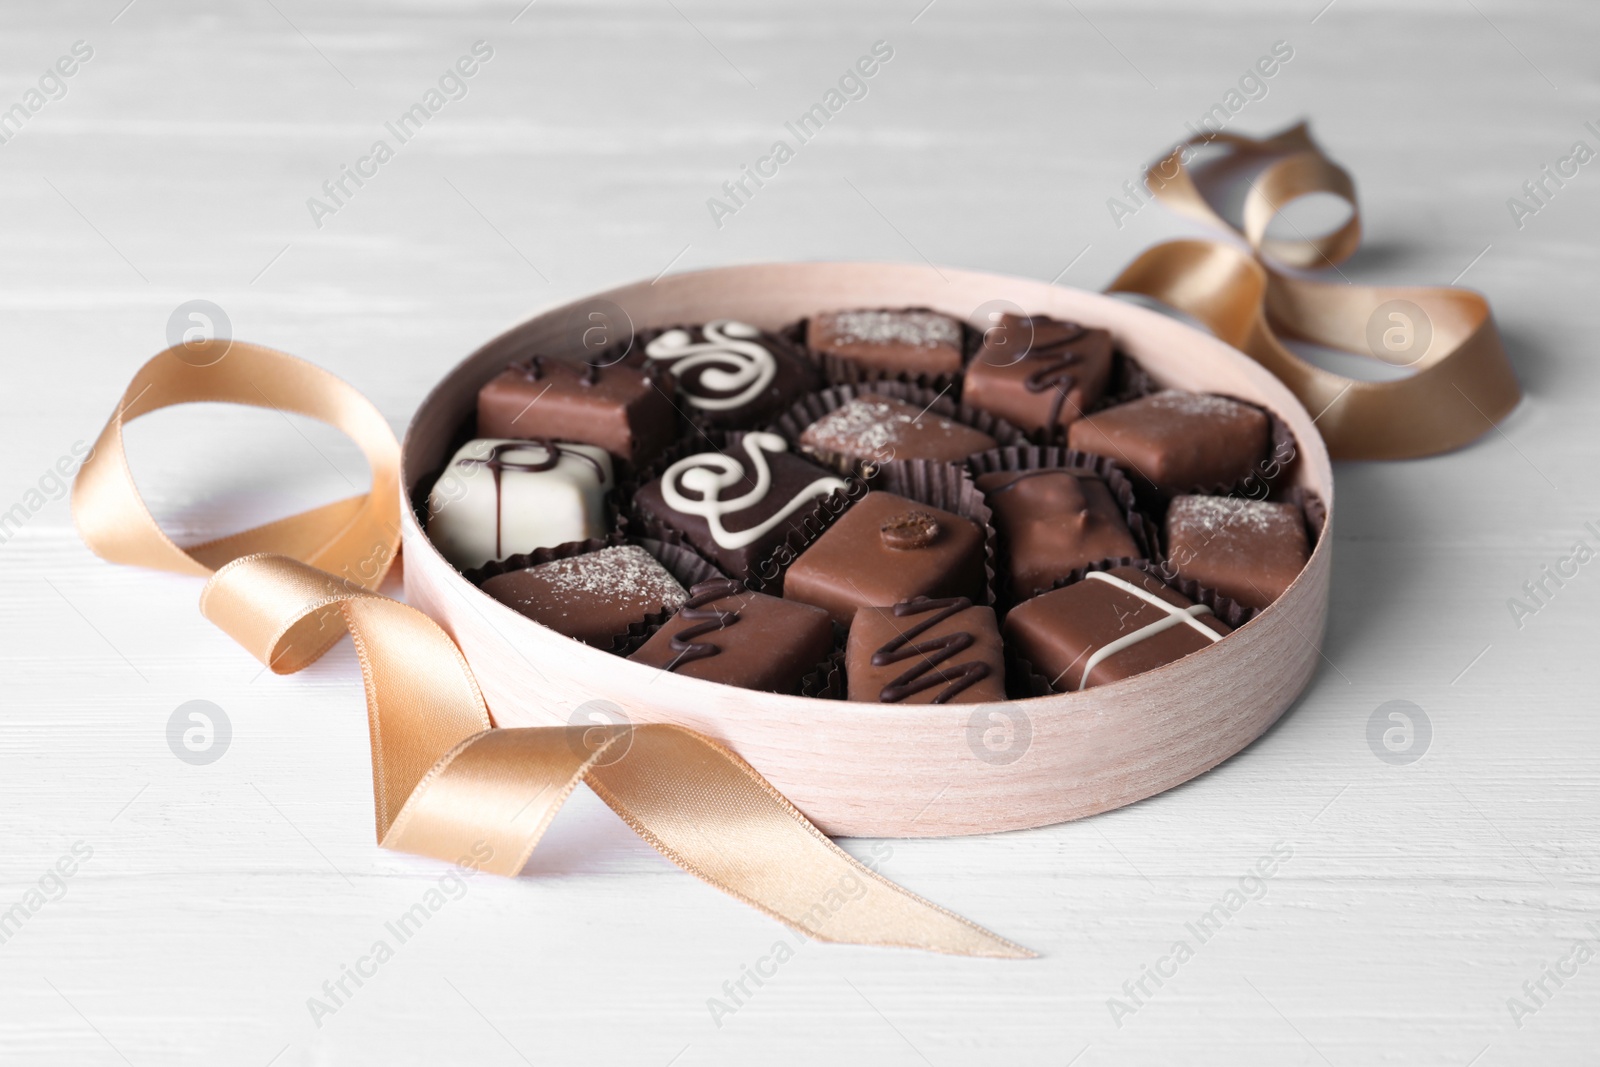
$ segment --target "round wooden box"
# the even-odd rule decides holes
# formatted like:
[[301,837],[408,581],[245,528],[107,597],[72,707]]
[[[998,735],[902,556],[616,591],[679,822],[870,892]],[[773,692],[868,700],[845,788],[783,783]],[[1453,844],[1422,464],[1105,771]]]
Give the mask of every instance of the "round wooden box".
[[[587,701],[609,700],[635,722],[674,722],[718,739],[748,761],[826,833],[850,836],[936,836],[992,832],[1045,825],[1106,811],[1169,789],[1222,762],[1262,734],[1299,695],[1316,669],[1329,596],[1331,537],[1326,527],[1305,571],[1276,603],[1223,641],[1161,669],[1086,691],[997,704],[928,706],[880,705],[811,699],[737,689],[648,668],[567,639],[500,604],[471,585],[439,555],[408,509],[402,522],[406,597],[450,633],[466,653],[498,726],[564,725]],[[446,376],[419,407],[404,440],[402,475],[408,495],[445,463],[460,429],[473,416],[477,389],[519,355],[578,351],[589,311],[624,309],[637,329],[730,316],[773,329],[820,310],[847,307],[928,306],[963,319],[993,301],[1108,328],[1163,386],[1236,395],[1277,412],[1299,439],[1295,482],[1320,494],[1332,522],[1333,488],[1329,458],[1312,420],[1288,390],[1259,365],[1217,339],[1163,315],[1109,297],[1018,278],[896,264],[822,263],[731,267],[671,276],[618,288],[536,316],[485,345]]]

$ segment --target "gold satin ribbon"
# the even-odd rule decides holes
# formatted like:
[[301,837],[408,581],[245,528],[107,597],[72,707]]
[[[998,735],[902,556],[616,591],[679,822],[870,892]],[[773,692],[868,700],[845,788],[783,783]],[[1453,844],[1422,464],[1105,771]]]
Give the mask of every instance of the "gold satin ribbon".
[[[95,553],[112,562],[209,577],[201,596],[201,611],[276,674],[293,673],[317,659],[348,630],[356,646],[366,687],[378,840],[386,848],[475,865],[497,874],[517,875],[563,802],[580,781],[587,784],[643,838],[669,859],[720,890],[817,940],[917,948],[970,956],[1025,958],[1034,954],[910,893],[860,864],[826,837],[746,763],[713,740],[674,725],[495,729],[469,665],[451,639],[423,613],[374,592],[397,554],[401,500],[397,441],[379,412],[353,388],[319,368],[279,352],[245,343],[205,342],[167,349],[139,370],[73,484],[72,509],[81,537]],[[373,469],[370,492],[184,550],[163,533],[138,494],[122,447],[123,424],[170,405],[221,401],[307,415],[341,429],[361,447]]]
[[[1395,459],[1425,456],[1455,449],[1476,440],[1516,406],[1522,395],[1485,299],[1474,291],[1451,287],[1384,287],[1316,281],[1286,272],[1275,264],[1303,270],[1338,266],[1360,246],[1361,226],[1353,179],[1314,144],[1304,123],[1262,140],[1227,134],[1196,137],[1147,170],[1147,183],[1154,195],[1182,214],[1240,237],[1244,244],[1182,239],[1154,246],[1137,257],[1107,289],[1146,295],[1193,316],[1224,340],[1258,361],[1288,386],[1314,417],[1334,459]],[[1424,316],[1420,324],[1411,308],[1394,309],[1396,329],[1430,328],[1431,341],[1416,359],[1403,361],[1414,369],[1410,377],[1386,382],[1359,381],[1335,374],[1303,360],[1279,340],[1278,333],[1352,353],[1380,359],[1369,338],[1389,328],[1388,311],[1369,329],[1376,312],[1391,301],[1407,301]],[[1245,162],[1264,163],[1244,201],[1242,232],[1218,215],[1198,190],[1186,166],[1190,148],[1207,142],[1227,145]],[[1330,193],[1348,202],[1351,217],[1337,230],[1311,238],[1269,239],[1268,224],[1290,201],[1314,193]]]

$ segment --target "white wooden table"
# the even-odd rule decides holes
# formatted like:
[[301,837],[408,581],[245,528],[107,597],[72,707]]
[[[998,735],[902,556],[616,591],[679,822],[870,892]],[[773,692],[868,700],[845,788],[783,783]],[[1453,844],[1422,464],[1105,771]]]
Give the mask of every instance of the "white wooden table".
[[[1594,1063],[1600,962],[1565,963],[1580,936],[1600,951],[1600,669],[1594,649],[1600,562],[1585,565],[1519,628],[1506,603],[1600,525],[1595,279],[1600,163],[1586,166],[1517,227],[1505,202],[1582,140],[1600,149],[1592,4],[1393,3],[996,5],[954,0],[772,7],[684,0],[391,5],[100,0],[6,7],[0,18],[0,110],[18,102],[81,39],[93,52],[0,146],[1,506],[27,520],[0,545],[5,691],[0,700],[0,1061],[105,1064],[542,1063],[1559,1064]],[[1324,669],[1283,723],[1231,763],[1172,793],[1084,823],[989,838],[891,843],[886,875],[1045,954],[1024,965],[808,944],[725,1018],[707,1007],[788,932],[669,866],[587,793],[574,799],[521,879],[476,880],[326,1016],[308,1010],[445,871],[373,846],[362,688],[348,643],[299,677],[271,677],[195,612],[197,582],[102,565],[75,540],[53,467],[96,433],[133,369],[164,345],[169,315],[192,298],[214,301],[240,336],[315,359],[368,393],[399,430],[428,386],[464,352],[539,307],[670,268],[803,258],[928,260],[1100,287],[1142,246],[1186,228],[1156,205],[1114,224],[1107,202],[1281,40],[1294,52],[1229,128],[1264,133],[1303,115],[1361,183],[1369,243],[1344,273],[1364,281],[1472,284],[1490,293],[1529,397],[1497,434],[1447,458],[1341,467],[1334,596]],[[271,414],[189,410],[133,427],[130,449],[148,499],[180,538],[230,529],[349,492],[366,477],[360,457],[332,433]],[[706,205],[880,39],[894,58],[719,229]],[[168,748],[167,720],[197,698],[223,708],[233,733],[222,759],[193,766]],[[1413,701],[1432,730],[1422,759],[1387,763],[1368,743],[1369,718],[1388,700]],[[385,130],[481,39],[494,53],[405,145]],[[1202,941],[1188,928],[1275,847],[1291,853],[1260,893]],[[395,152],[316,226],[306,202],[382,137]]]

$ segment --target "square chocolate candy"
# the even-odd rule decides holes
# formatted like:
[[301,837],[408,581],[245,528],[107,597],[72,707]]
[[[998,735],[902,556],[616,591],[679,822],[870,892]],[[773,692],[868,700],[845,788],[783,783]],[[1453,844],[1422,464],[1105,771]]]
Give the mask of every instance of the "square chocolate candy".
[[603,450],[590,445],[496,439],[476,439],[463,444],[429,493],[427,533],[437,548],[458,569],[467,570],[506,556],[605,535],[606,527],[605,493],[614,485],[611,457]]
[[826,613],[814,607],[745,590],[741,584],[727,579],[695,584],[683,607],[629,659],[675,673],[738,687],[782,693],[794,693],[803,677],[830,654],[834,628]]
[[849,626],[858,608],[893,604],[919,596],[982,599],[985,581],[983,531],[976,523],[953,513],[879,490],[867,493],[796,560],[784,575],[784,597],[823,607],[839,625]]
[[591,444],[604,449],[618,460],[636,465],[646,462],[672,442],[678,429],[671,378],[649,374],[634,367],[534,356],[503,371],[479,390],[477,407],[478,433],[485,437],[562,440]]
[[492,576],[481,584],[484,592],[531,619],[569,637],[604,649],[633,625],[645,622],[650,616],[679,609],[689,594],[665,567],[644,549],[634,545],[618,545]]
[[917,376],[953,375],[961,370],[963,361],[963,336],[960,324],[950,317],[925,309],[885,310],[858,309],[822,313],[809,318],[806,342],[813,351],[851,361],[863,367],[888,374],[907,374]]
[[1022,317],[1005,314],[998,325],[986,331],[984,343],[965,373],[962,402],[1041,435],[1046,442],[1059,441],[1066,426],[1078,419],[1102,398],[1111,377],[1113,354],[1111,333],[1043,316]]
[[1106,409],[1073,423],[1068,430],[1069,447],[1112,458],[1164,493],[1179,493],[1198,488],[1235,485],[1250,475],[1255,466],[1266,458],[1269,447],[1270,424],[1264,412],[1250,405],[1219,396],[1167,390]]
[[941,414],[888,397],[869,394],[853,398],[807,427],[799,437],[802,450],[840,456],[852,461],[881,464],[894,460],[921,459],[951,462],[998,447],[994,437]]
[[731,319],[719,319],[699,325],[675,327],[644,338],[637,351],[628,357],[629,364],[649,366],[669,374],[676,381],[678,402],[687,412],[712,425],[725,428],[751,427],[769,421],[806,393],[820,386],[820,375],[808,356],[791,342],[749,324]]
[[701,555],[735,578],[749,579],[794,532],[810,537],[818,530],[814,515],[825,499],[850,484],[812,463],[789,453],[787,442],[777,434],[758,432],[744,435],[737,446],[725,452],[702,452],[674,462],[661,477],[638,489],[633,506],[646,519],[682,535]]
[[1302,571],[1310,555],[1303,512],[1297,505],[1224,497],[1191,495],[1175,497],[1168,510],[1165,526],[1169,560],[1181,577],[1193,580],[1249,607],[1265,608],[1280,596]]
[[979,476],[976,483],[994,514],[994,522],[1003,546],[1013,593],[1023,599],[1045,589],[1082,565],[1141,555],[1122,512],[1106,483],[1086,469],[1043,468],[1018,471],[996,471]]
[[1026,601],[1007,614],[1003,630],[1007,639],[1057,691],[1074,691],[1131,677],[1174,661],[1210,645],[1232,631],[1203,604],[1195,604],[1146,571],[1130,567],[1090,573],[1085,579]]
[[916,598],[888,607],[864,607],[857,611],[850,632],[846,656],[849,700],[866,702],[924,704],[999,702],[1006,698],[1003,648],[993,608],[973,605],[971,599],[962,597],[938,599]]

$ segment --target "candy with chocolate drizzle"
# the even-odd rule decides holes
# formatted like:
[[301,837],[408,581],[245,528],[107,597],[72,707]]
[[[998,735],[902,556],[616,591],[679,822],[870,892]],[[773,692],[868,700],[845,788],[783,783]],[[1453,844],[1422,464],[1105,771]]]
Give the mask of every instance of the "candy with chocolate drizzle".
[[976,703],[1005,700],[1002,644],[992,608],[975,606],[968,597],[931,598],[920,596],[890,606],[858,609],[848,642],[846,670],[850,700],[884,703]]
[[[527,442],[503,441],[493,444],[483,456],[469,455],[455,459],[456,467],[481,467],[491,471],[493,478],[495,505],[495,558],[502,558],[505,554],[503,544],[504,508],[503,471],[539,473],[555,469],[567,455],[592,466],[599,482],[608,483],[609,471],[601,467],[601,460],[592,455],[562,445],[547,438],[534,438]],[[506,460],[506,456],[515,453],[528,453],[531,445],[544,449],[544,455],[538,460]]]
[[694,585],[684,606],[629,658],[677,674],[752,689],[784,693],[794,693],[803,677],[826,658],[833,645],[833,629],[827,614],[818,608],[746,590],[740,581],[718,579]]
[[669,646],[677,655],[669,669],[675,670],[681,665],[718,654],[721,650],[717,644],[695,640],[714,631],[724,629],[737,623],[740,617],[738,610],[715,608],[716,602],[735,596],[742,588],[740,583],[727,579],[704,582],[694,586],[679,614],[680,619],[692,624],[672,634],[669,639]]
[[427,530],[436,547],[456,567],[466,570],[509,555],[605,535],[607,527],[605,494],[614,485],[611,456],[597,446],[540,440],[475,439],[460,447],[429,493]]
[[[1028,317],[1005,315],[998,329],[1005,342],[985,343],[967,370],[963,387],[963,403],[1003,418],[1038,435],[1046,445],[1063,439],[1067,426],[1080,417],[1102,397],[1111,376],[1112,348],[1110,332],[1040,315]],[[1020,358],[1010,352],[1019,345],[1026,346]]]

